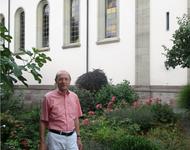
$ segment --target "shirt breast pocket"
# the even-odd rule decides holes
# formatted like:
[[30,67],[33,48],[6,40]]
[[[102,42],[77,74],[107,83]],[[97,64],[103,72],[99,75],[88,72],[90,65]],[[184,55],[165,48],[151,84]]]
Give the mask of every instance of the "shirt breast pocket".
[[73,107],[68,109],[68,113],[70,118],[75,119],[76,117],[76,109],[77,108]]
[[57,105],[53,106],[51,113],[51,114],[54,119],[59,118],[64,116],[65,112],[65,108],[63,107],[58,106],[60,105],[55,106]]

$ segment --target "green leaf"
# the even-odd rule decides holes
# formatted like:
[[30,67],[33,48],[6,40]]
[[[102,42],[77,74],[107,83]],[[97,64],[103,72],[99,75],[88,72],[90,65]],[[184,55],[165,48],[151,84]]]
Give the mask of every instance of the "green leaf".
[[26,54],[30,56],[32,56],[34,54],[30,51],[25,51],[25,55]]
[[14,56],[18,59],[23,60],[21,56],[20,58],[20,55],[18,55]]

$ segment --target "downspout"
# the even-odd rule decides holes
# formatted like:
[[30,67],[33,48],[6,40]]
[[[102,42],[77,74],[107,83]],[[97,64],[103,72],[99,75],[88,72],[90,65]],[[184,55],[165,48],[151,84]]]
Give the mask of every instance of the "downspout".
[[86,36],[86,72],[90,71],[89,70],[89,0],[85,0],[87,1],[87,13],[86,11],[87,15],[86,18],[87,16],[87,21],[86,19],[87,22],[86,27],[87,25]]
[[[8,35],[10,35],[10,0],[8,0]],[[10,42],[8,42],[8,49],[10,49]]]

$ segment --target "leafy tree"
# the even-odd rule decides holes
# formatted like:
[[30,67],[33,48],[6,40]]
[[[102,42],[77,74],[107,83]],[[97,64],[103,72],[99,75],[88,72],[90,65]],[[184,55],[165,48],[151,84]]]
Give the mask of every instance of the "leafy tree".
[[173,45],[171,49],[170,49],[165,46],[163,46],[166,52],[165,57],[166,55],[166,58],[165,65],[168,70],[170,67],[174,68],[177,66],[179,66],[183,68],[190,68],[190,16],[186,15],[183,15],[183,17],[179,18],[178,19],[179,28],[176,30],[172,37],[174,38],[172,39]]
[[[20,81],[26,86],[28,86],[27,81],[27,80],[23,75],[24,72],[28,72],[33,75],[34,79],[38,81],[40,84],[42,77],[40,73],[40,71],[43,66],[47,61],[51,61],[51,58],[46,56],[46,55],[35,48],[32,48],[32,51],[24,50],[22,50],[22,51],[24,55],[15,54],[10,51],[10,49],[5,46],[5,42],[9,42],[10,43],[12,38],[9,34],[8,36],[8,30],[4,26],[0,24],[0,38],[2,42],[3,40],[3,44],[0,48],[0,88],[0,92],[1,98],[3,98],[13,93],[14,87],[14,83],[18,82],[16,81]],[[19,60],[23,62],[21,65],[17,64],[15,60]]]

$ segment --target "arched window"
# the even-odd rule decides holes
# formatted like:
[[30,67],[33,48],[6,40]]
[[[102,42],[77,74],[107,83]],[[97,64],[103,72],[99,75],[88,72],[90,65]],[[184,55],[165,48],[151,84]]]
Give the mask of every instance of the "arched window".
[[80,46],[80,32],[79,28],[80,22],[80,0],[65,0],[64,3],[64,44],[63,48],[67,48],[76,47]]
[[[0,14],[0,24],[4,26],[5,26],[5,19],[3,14]],[[3,48],[3,44],[5,43],[4,39],[0,37],[0,50],[4,49]]]
[[0,14],[0,22],[4,27],[5,23],[5,19],[3,14]]
[[19,10],[18,8],[15,14],[15,51],[16,53],[21,52],[24,48],[25,50],[25,14],[23,8],[19,8]]
[[43,12],[43,23],[42,21],[43,25],[43,29],[42,40],[42,46],[45,47],[49,47],[49,7],[46,3],[46,5],[44,5]]
[[49,50],[49,6],[47,1],[46,0],[42,0],[38,5],[37,10],[37,48],[39,48],[41,50]]
[[98,3],[98,39],[97,44],[103,44],[107,43],[118,42],[119,40],[119,0],[99,0]]

